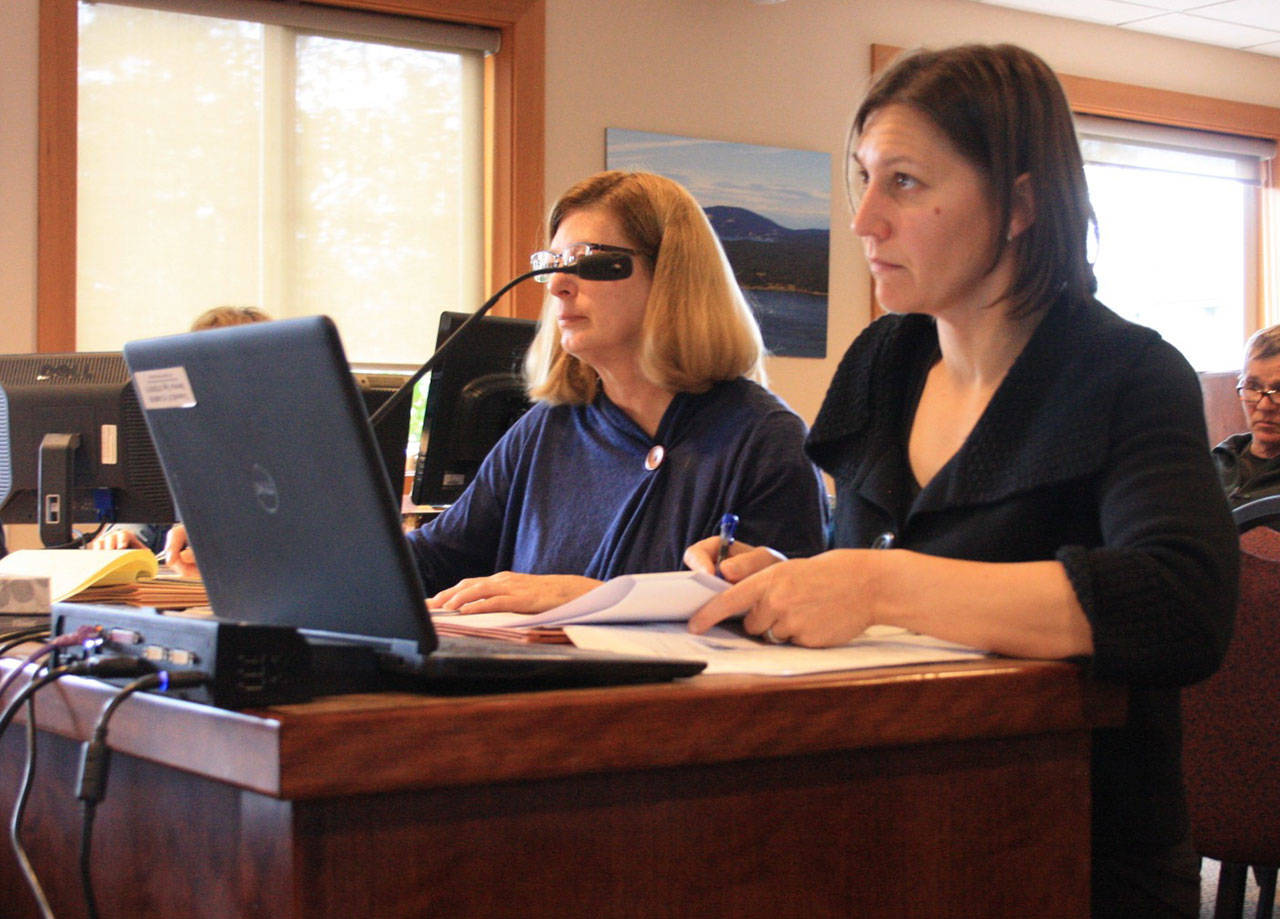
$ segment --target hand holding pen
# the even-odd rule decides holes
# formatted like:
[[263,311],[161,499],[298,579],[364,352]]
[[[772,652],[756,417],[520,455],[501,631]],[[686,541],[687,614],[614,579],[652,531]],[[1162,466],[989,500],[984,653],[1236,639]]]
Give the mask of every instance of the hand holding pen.
[[739,519],[737,515],[732,513],[725,513],[721,519],[719,531],[719,544],[715,567],[715,575],[722,578],[721,565],[728,557],[731,548],[735,540],[736,529]]
[[[776,550],[766,547],[755,547],[736,539],[736,531],[739,521],[737,516],[730,513],[722,517],[719,534],[709,536],[690,546],[684,551],[683,562],[692,570],[716,575],[734,584],[778,562],[786,560],[784,555]],[[722,563],[727,563],[729,571],[722,571]]]

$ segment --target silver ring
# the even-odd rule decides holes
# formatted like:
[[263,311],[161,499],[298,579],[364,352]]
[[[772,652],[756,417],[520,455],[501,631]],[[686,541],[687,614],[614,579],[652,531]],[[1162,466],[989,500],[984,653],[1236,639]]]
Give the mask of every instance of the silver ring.
[[763,632],[761,636],[765,642],[774,645],[781,645],[786,643],[786,640],[777,638],[773,633],[771,625]]

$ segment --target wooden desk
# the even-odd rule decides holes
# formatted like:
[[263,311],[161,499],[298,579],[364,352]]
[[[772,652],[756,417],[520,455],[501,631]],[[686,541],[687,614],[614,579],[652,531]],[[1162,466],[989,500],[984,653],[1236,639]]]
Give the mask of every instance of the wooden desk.
[[[249,713],[228,712],[158,697],[136,697],[121,706],[111,725],[112,773],[95,829],[96,888],[103,917],[519,916],[592,917],[1078,917],[1087,915],[1089,863],[1089,727],[1122,718],[1123,691],[1089,683],[1069,664],[996,660],[790,678],[700,677],[677,684],[454,698],[391,694],[336,697]],[[39,775],[24,825],[27,847],[59,919],[84,915],[76,872],[80,815],[73,791],[78,747],[111,689],[69,678],[38,694]],[[0,813],[7,823],[19,776],[24,731],[14,725],[0,743]],[[0,859],[5,915],[36,915],[7,844]]]

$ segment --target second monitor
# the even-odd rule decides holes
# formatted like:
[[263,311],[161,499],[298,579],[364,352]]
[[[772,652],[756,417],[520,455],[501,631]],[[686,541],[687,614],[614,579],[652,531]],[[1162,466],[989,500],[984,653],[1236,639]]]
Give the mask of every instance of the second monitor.
[[[485,316],[473,323],[431,372],[420,445],[411,495],[414,504],[439,506],[453,503],[472,480],[484,458],[510,426],[530,407],[521,373],[523,359],[537,327],[533,320]],[[436,345],[438,349],[469,317],[467,313],[445,312],[441,316]]]

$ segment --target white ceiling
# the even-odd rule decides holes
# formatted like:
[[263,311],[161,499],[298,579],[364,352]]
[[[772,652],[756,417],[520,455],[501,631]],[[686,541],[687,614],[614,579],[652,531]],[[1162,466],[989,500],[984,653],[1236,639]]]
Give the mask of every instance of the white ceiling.
[[1280,0],[1129,0],[976,0],[981,2],[1066,18],[1096,23],[1280,57]]

